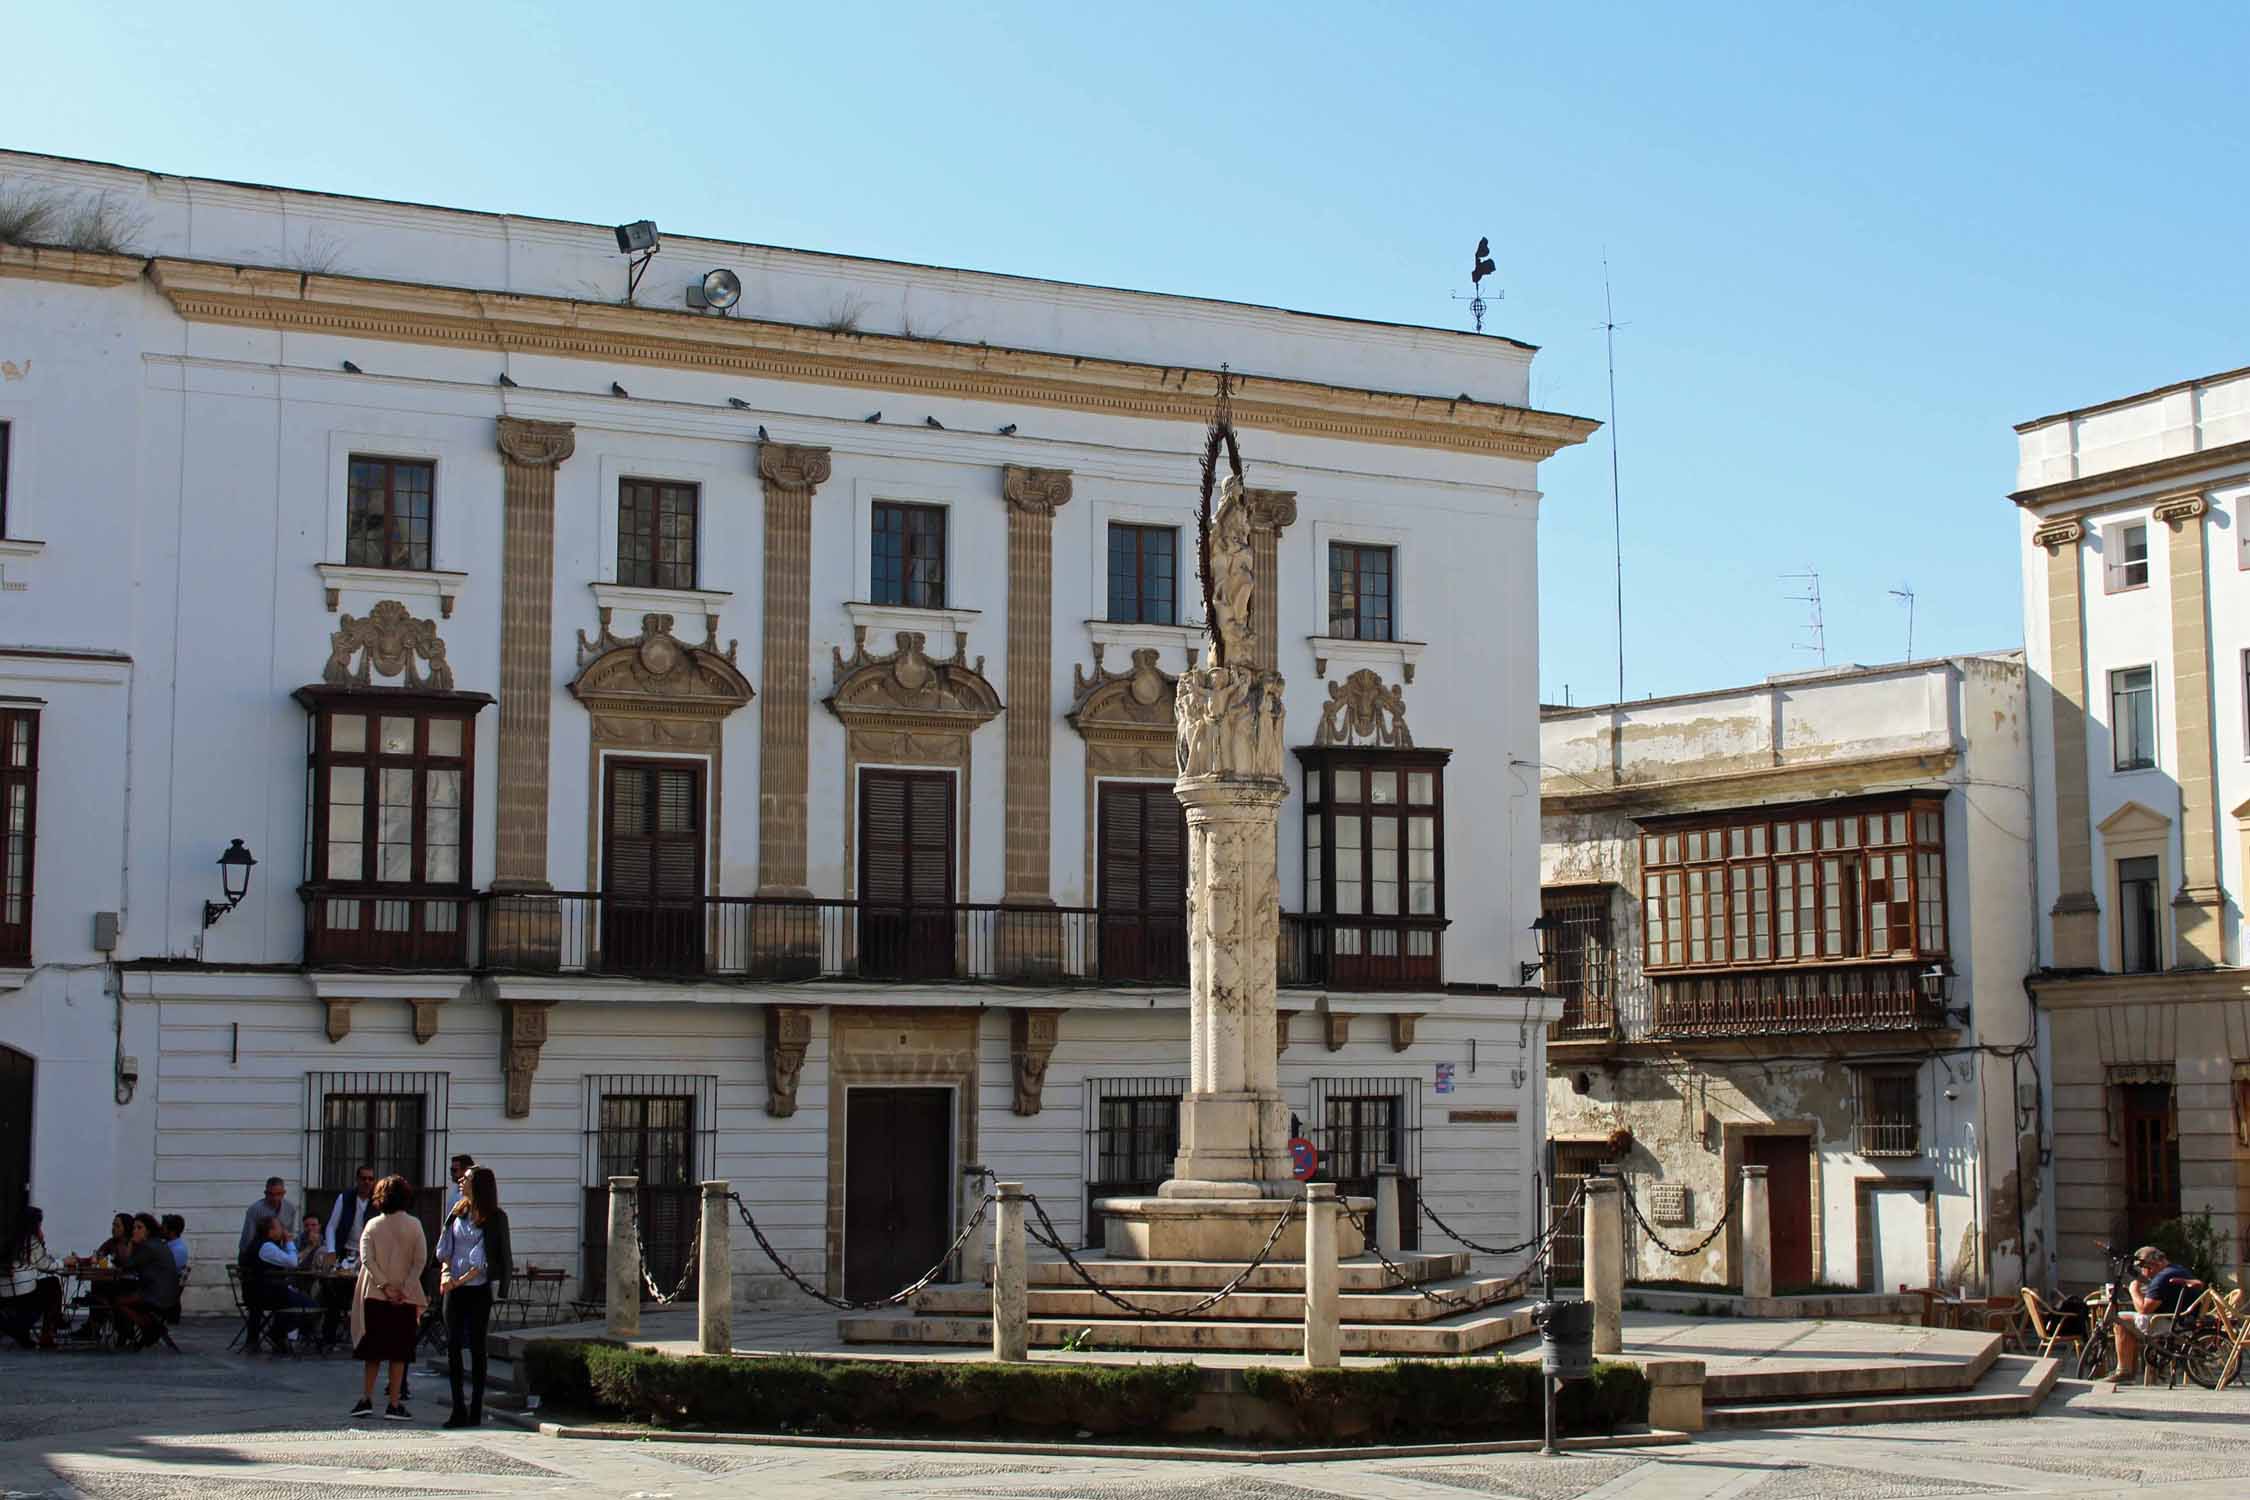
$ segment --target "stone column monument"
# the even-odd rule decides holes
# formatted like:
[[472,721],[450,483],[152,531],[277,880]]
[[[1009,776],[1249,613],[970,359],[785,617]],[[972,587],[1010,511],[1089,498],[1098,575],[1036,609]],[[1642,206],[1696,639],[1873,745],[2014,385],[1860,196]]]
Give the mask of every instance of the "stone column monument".
[[[1285,797],[1283,679],[1264,666],[1254,632],[1256,577],[1249,509],[1238,477],[1222,483],[1209,533],[1209,664],[1185,671],[1177,686],[1178,796],[1187,813],[1191,1080],[1181,1107],[1180,1146],[1173,1174],[1154,1197],[1103,1200],[1108,1255],[1125,1259],[1250,1261],[1264,1246],[1286,1203],[1304,1199],[1288,1153],[1288,1110],[1278,1085],[1276,1030],[1278,903],[1275,822]],[[1275,1248],[1292,1259],[1303,1254],[1305,1220],[1301,1208]],[[1340,1254],[1359,1255],[1363,1236],[1348,1217],[1337,1224]],[[1351,1201],[1363,1218],[1372,1200]]]

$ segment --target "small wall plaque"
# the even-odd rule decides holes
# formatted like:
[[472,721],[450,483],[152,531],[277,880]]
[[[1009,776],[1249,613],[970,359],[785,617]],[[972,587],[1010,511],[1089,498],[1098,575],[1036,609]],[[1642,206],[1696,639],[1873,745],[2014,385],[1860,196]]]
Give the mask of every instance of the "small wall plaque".
[[1687,1186],[1680,1184],[1657,1183],[1649,1186],[1647,1193],[1650,1217],[1658,1226],[1673,1227],[1687,1226],[1690,1222]]

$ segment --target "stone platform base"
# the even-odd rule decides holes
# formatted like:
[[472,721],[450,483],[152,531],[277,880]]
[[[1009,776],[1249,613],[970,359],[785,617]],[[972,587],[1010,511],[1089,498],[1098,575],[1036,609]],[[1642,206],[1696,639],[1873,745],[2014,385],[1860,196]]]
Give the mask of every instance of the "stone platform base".
[[[1241,1266],[1256,1259],[1272,1234],[1277,1219],[1293,1205],[1283,1198],[1199,1198],[1160,1196],[1103,1199],[1095,1207],[1104,1216],[1105,1252],[1111,1260],[1229,1262]],[[1272,1258],[1304,1262],[1307,1217],[1301,1199],[1273,1249]],[[1349,1214],[1338,1214],[1336,1247],[1339,1259],[1355,1258],[1365,1251],[1365,1237]],[[1373,1199],[1338,1199],[1363,1221],[1373,1215]]]

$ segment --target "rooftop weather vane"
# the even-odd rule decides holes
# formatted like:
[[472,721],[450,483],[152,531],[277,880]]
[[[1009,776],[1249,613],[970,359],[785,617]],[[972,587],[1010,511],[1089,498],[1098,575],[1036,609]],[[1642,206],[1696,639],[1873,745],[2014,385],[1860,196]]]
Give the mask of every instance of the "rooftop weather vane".
[[[1454,300],[1467,300],[1473,319],[1475,332],[1481,333],[1488,302],[1481,289],[1482,280],[1496,271],[1496,263],[1491,256],[1488,237],[1480,237],[1473,254],[1471,276],[1472,292],[1470,298],[1462,299],[1458,293],[1452,293]],[[1504,291],[1497,290],[1491,295],[1495,298],[1504,298]]]

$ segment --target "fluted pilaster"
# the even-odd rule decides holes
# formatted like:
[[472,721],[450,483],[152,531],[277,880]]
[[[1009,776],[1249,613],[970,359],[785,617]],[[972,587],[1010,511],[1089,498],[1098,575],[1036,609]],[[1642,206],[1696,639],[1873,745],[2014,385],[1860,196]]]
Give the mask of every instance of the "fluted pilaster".
[[1268,489],[1245,489],[1244,496],[1251,524],[1255,578],[1254,625],[1256,637],[1255,666],[1269,671],[1278,668],[1278,535],[1296,520],[1296,494],[1291,491]]
[[504,461],[503,573],[498,734],[499,766],[494,890],[548,890],[547,832],[553,672],[554,506],[556,471],[575,451],[573,424],[502,417],[498,419],[497,442]]
[[1007,716],[1006,725],[1004,900],[1011,903],[1051,904],[1052,618],[1052,530],[1054,513],[1072,498],[1072,476],[1068,470],[1010,466],[1003,469],[1003,494],[1008,506]]
[[771,443],[760,444],[758,466],[765,501],[760,736],[759,891],[761,895],[807,895],[807,803],[811,661],[809,638],[811,525],[810,508],[814,492],[832,473],[829,448]]

